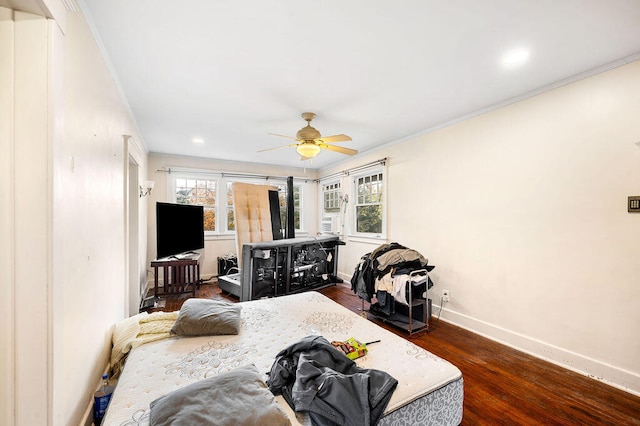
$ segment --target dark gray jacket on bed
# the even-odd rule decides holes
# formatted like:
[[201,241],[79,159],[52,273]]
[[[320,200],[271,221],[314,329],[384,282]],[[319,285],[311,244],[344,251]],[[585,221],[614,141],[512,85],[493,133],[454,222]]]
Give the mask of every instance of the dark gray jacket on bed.
[[269,374],[268,387],[276,395],[281,394],[295,412],[308,412],[314,425],[374,425],[378,423],[397,385],[397,380],[384,371],[360,368],[322,336],[308,336],[281,351],[277,356]]

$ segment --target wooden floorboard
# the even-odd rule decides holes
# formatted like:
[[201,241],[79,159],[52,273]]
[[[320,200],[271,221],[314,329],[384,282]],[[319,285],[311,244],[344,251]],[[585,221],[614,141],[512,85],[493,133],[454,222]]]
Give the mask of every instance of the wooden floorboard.
[[[374,322],[457,366],[463,374],[464,386],[464,408],[463,425],[640,425],[640,397],[534,357],[445,322],[432,319],[430,331],[409,339],[406,333],[380,322]],[[354,312],[361,313],[362,301],[345,285],[337,285],[318,290],[323,294]],[[201,285],[197,297],[220,297],[233,301],[238,299],[221,292],[216,284]],[[167,300],[164,310],[178,310],[184,299]]]

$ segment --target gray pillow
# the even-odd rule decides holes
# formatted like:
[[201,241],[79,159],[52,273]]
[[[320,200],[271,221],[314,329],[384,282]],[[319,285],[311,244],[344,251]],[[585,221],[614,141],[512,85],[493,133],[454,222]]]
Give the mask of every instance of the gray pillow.
[[243,425],[290,425],[291,422],[263,381],[254,365],[249,365],[199,381],[163,396],[151,402],[150,407],[149,426],[179,425],[218,425],[222,426]]
[[241,305],[219,300],[193,298],[185,300],[179,312],[178,317],[171,330],[172,333],[184,336],[217,335],[221,335],[238,334],[240,327],[240,315]]

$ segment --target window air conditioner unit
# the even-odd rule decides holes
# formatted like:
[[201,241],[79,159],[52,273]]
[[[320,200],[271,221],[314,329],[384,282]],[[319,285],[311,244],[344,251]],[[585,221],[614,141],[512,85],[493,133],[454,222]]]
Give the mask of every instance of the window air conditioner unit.
[[326,216],[322,218],[321,225],[321,233],[326,234],[339,234],[338,227],[338,216]]

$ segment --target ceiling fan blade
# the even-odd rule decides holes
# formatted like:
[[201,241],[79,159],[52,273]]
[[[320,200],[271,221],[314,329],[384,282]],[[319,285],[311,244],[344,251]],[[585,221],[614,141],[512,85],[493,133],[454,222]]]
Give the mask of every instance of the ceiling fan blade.
[[321,148],[336,152],[337,152],[348,155],[354,155],[358,153],[358,151],[353,149],[341,147],[339,146],[330,145],[325,143],[318,144]]
[[338,135],[329,136],[316,139],[317,140],[322,143],[328,143],[345,142],[352,141],[352,138],[346,135],[342,134],[338,134]]
[[270,135],[282,137],[295,140],[297,139],[294,137],[289,136],[285,135],[278,134],[274,133],[267,133]]
[[258,152],[264,152],[273,150],[282,148],[289,147],[297,146],[297,144],[288,144],[290,145],[285,145],[269,148],[261,150],[255,151]]

